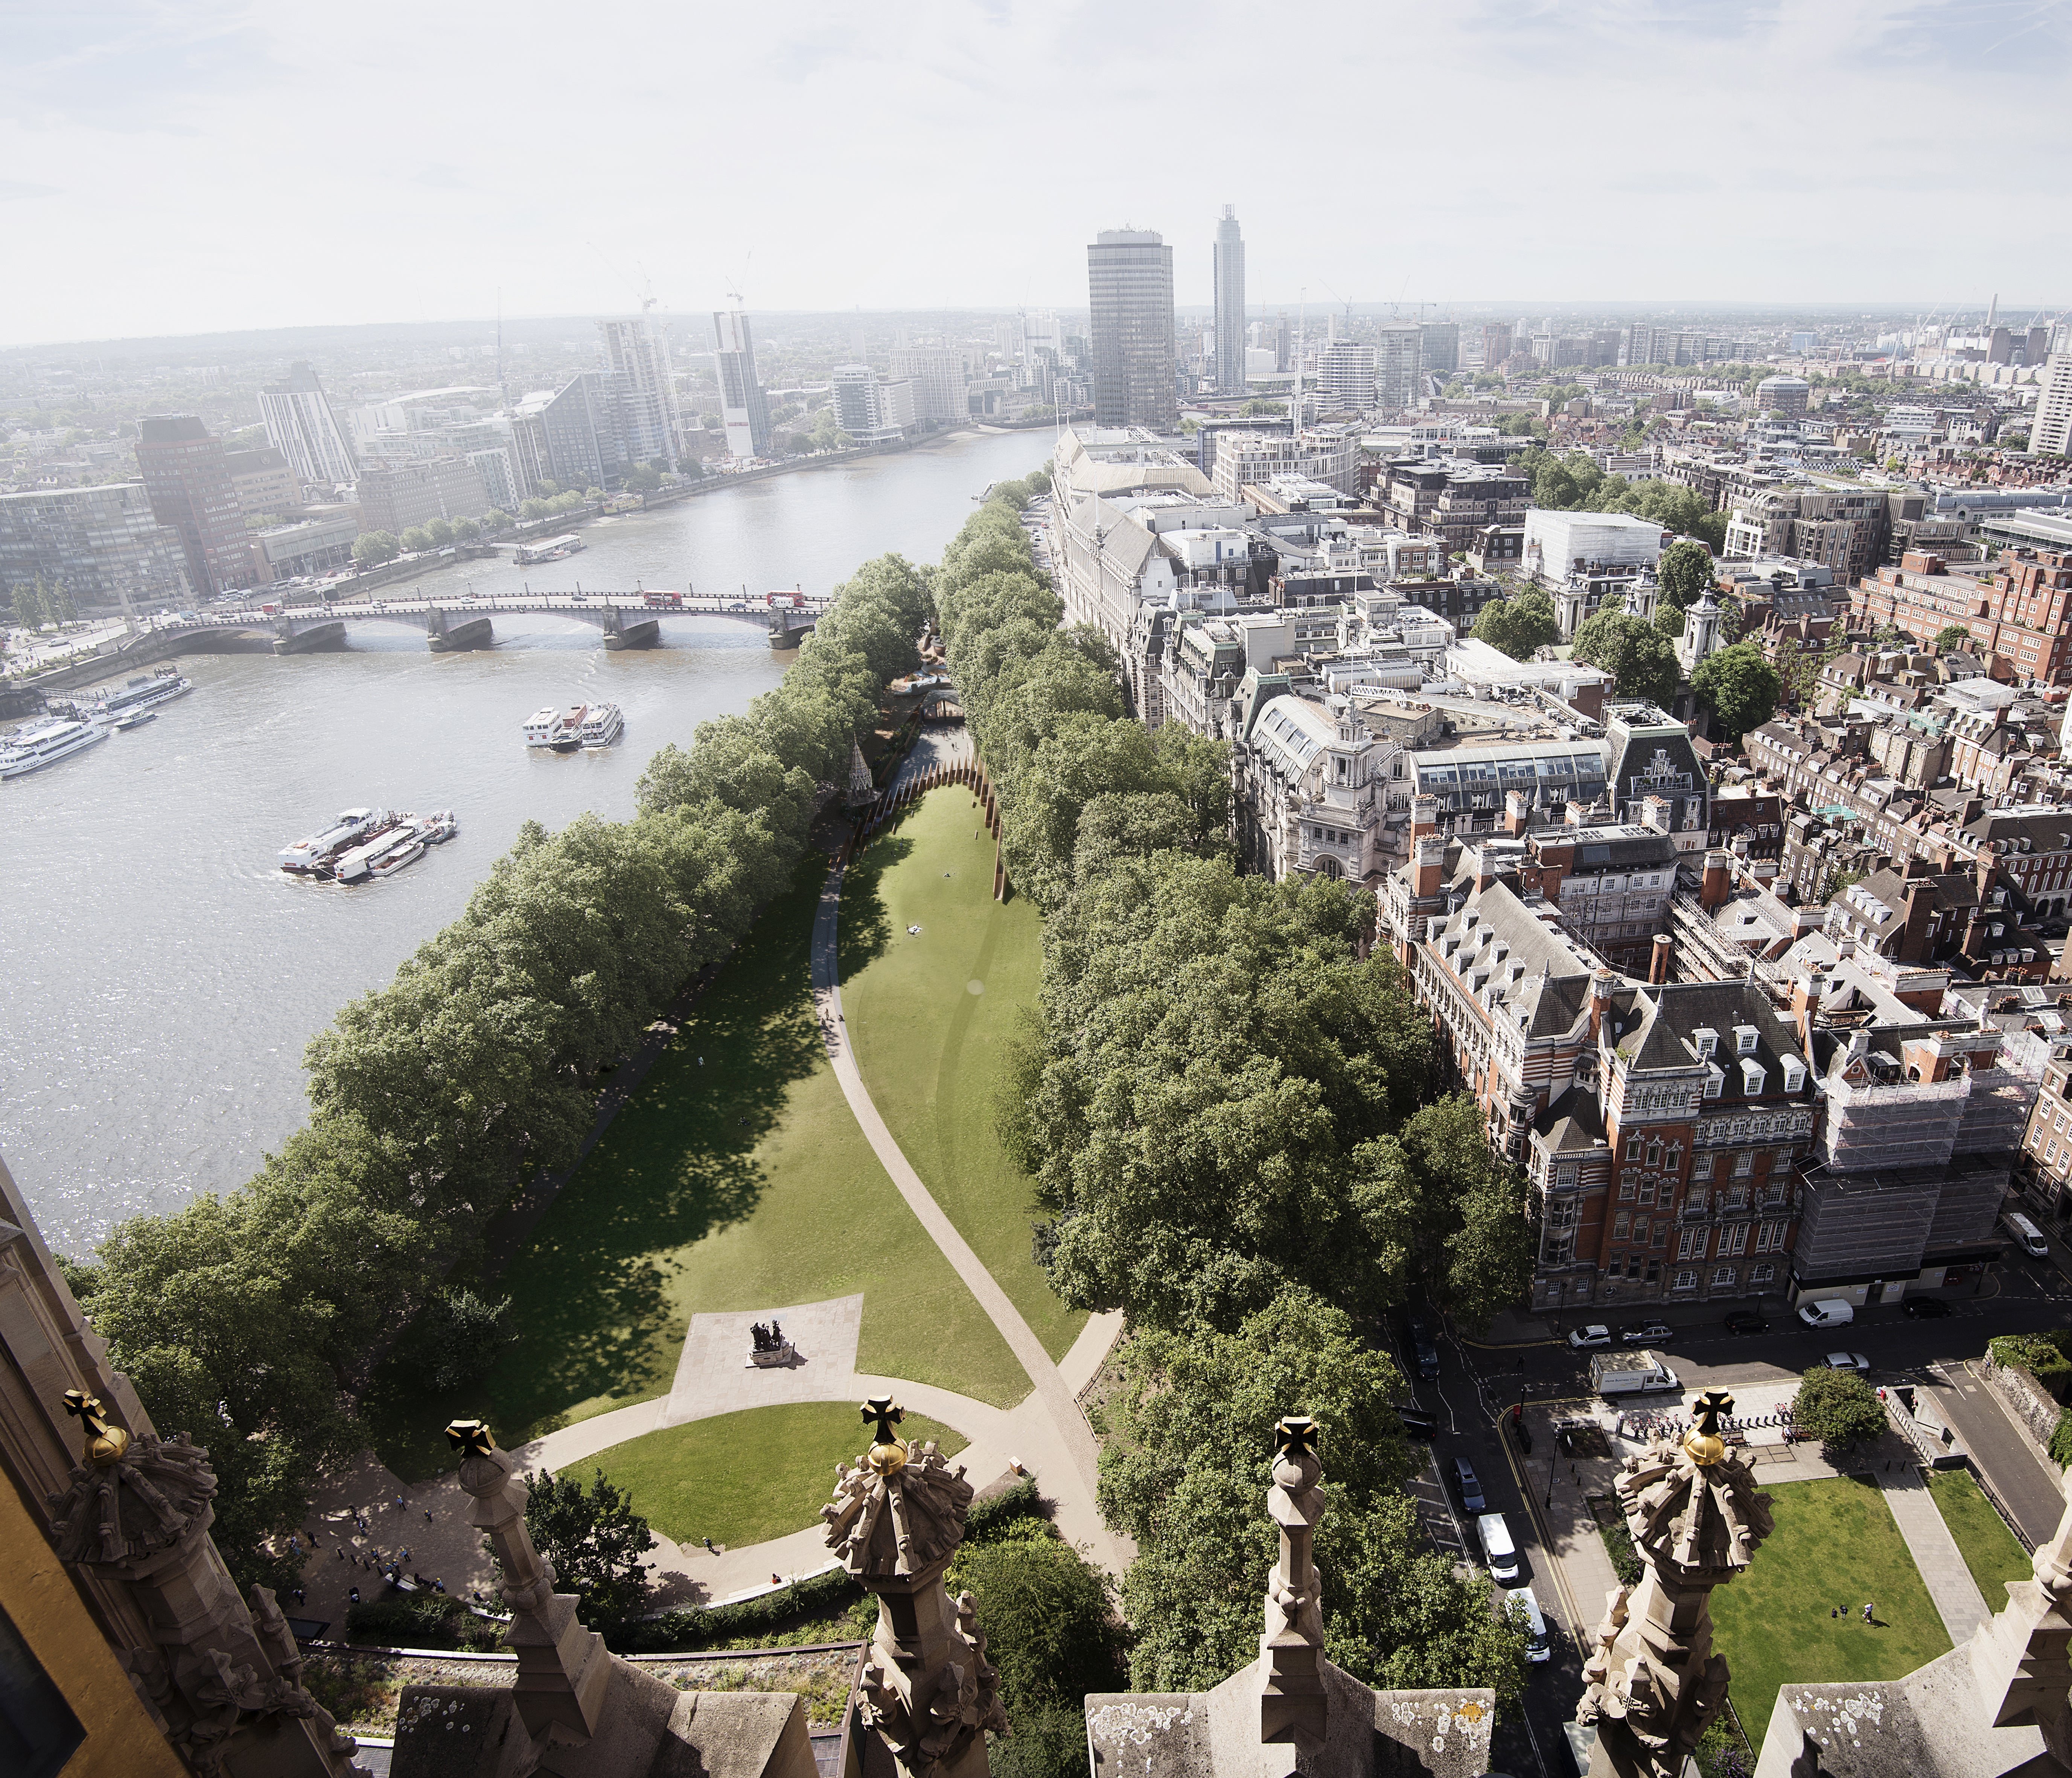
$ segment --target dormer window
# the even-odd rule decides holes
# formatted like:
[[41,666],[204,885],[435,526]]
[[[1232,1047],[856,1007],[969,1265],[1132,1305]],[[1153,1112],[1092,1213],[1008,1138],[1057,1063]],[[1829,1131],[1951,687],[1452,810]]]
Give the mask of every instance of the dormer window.
[[1767,1070],[1760,1064],[1752,1060],[1743,1058],[1740,1064],[1745,1095],[1751,1097],[1758,1096],[1763,1092]]
[[1795,1055],[1787,1054],[1781,1057],[1784,1089],[1787,1093],[1796,1094],[1803,1088],[1807,1070],[1803,1061]]
[[1699,1058],[1710,1061],[1716,1053],[1719,1041],[1718,1033],[1709,1028],[1699,1028],[1693,1033]]
[[1723,1070],[1716,1066],[1708,1070],[1708,1076],[1704,1090],[1704,1097],[1716,1100],[1722,1095],[1725,1076]]
[[1755,1027],[1749,1025],[1738,1025],[1734,1028],[1736,1043],[1736,1054],[1741,1056],[1753,1055],[1757,1049],[1758,1033]]

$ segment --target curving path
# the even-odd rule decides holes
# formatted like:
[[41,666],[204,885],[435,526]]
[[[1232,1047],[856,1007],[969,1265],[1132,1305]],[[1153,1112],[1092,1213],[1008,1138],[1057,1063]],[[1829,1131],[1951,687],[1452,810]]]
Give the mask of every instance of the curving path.
[[[888,1174],[918,1219],[992,1320],[1035,1385],[1035,1399],[1042,1404],[1043,1440],[1022,1456],[1044,1474],[1046,1485],[1075,1525],[1092,1519],[1096,1534],[1073,1539],[1119,1577],[1133,1551],[1108,1530],[1094,1507],[1098,1454],[1093,1435],[1071,1386],[1043,1345],[931,1195],[893,1138],[869,1094],[850,1045],[841,1007],[837,943],[842,870],[838,864],[831,871],[821,893],[812,946],[812,979],[816,1008],[831,1063],[852,1111]],[[1093,1337],[1104,1354],[1120,1331],[1121,1316],[1119,1312],[1092,1318],[1079,1345]]]

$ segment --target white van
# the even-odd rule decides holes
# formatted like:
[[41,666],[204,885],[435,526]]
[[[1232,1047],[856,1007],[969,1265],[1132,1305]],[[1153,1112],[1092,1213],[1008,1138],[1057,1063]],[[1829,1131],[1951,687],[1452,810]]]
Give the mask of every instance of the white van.
[[1519,1579],[1520,1570],[1516,1549],[1502,1513],[1490,1513],[1478,1516],[1475,1523],[1484,1558],[1492,1577],[1501,1584],[1507,1585]]
[[1527,1587],[1504,1591],[1502,1596],[1507,1603],[1515,1601],[1523,1605],[1527,1620],[1527,1660],[1533,1663],[1543,1663],[1551,1659],[1552,1646],[1544,1615],[1531,1588]]
[[1817,1328],[1832,1328],[1848,1324],[1853,1320],[1854,1309],[1852,1304],[1841,1299],[1827,1299],[1803,1304],[1798,1308],[1799,1316],[1807,1325]]
[[2003,1226],[2030,1257],[2041,1259],[2049,1258],[2048,1244],[2037,1226],[2022,1213],[2008,1210],[2002,1217]]

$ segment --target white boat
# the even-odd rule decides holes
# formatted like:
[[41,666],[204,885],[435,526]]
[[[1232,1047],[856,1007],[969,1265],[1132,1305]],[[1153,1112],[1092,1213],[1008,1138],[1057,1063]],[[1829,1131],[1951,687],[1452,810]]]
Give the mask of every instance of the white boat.
[[423,818],[418,822],[418,830],[422,838],[429,844],[442,844],[454,836],[458,831],[457,820],[450,811],[436,812]]
[[139,728],[157,720],[157,711],[147,708],[132,711],[113,720],[112,728],[118,732],[125,732]]
[[548,744],[554,751],[564,753],[574,751],[582,745],[583,725],[588,712],[588,705],[576,705],[569,708],[564,712],[557,724]]
[[426,846],[414,827],[405,827],[393,836],[370,861],[368,868],[374,877],[383,878],[393,875],[424,855]]
[[582,747],[587,750],[600,750],[610,745],[623,734],[624,725],[623,713],[617,704],[608,701],[588,706],[579,730]]
[[39,770],[109,737],[109,729],[91,721],[68,719],[47,722],[18,731],[10,741],[0,749],[0,779],[11,778]]
[[191,682],[181,675],[162,672],[132,677],[121,690],[102,696],[92,708],[92,714],[101,720],[109,720],[153,708],[183,696],[193,689]]
[[282,869],[294,874],[328,874],[330,867],[343,853],[393,824],[394,819],[388,811],[365,807],[345,810],[326,827],[282,849],[278,861]]
[[558,707],[549,706],[535,712],[522,725],[522,734],[528,747],[551,748],[555,733],[561,723],[563,712]]

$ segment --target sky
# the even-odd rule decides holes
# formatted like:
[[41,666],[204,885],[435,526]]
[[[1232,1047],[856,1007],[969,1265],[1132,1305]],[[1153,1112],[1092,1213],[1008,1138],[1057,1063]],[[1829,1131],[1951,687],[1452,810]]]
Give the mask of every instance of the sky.
[[1255,305],[1580,302],[1842,303],[1908,309],[2072,305],[2072,232],[2065,227],[2072,0],[1370,0],[1342,6],[1190,0],[752,6],[633,0],[605,8],[364,0],[339,5],[0,0],[0,344],[491,314],[553,314],[712,310],[738,289],[750,310],[1084,307],[1086,244],[1102,227],[1157,228],[1174,247],[1178,302],[1210,301],[1210,242],[1223,203],[1238,207]]

